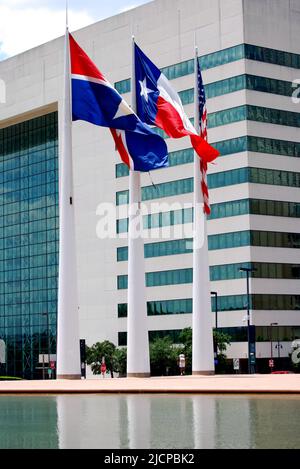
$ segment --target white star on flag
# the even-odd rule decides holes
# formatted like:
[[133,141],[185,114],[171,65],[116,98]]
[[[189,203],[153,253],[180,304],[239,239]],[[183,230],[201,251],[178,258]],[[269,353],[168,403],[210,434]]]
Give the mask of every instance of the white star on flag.
[[146,76],[145,79],[143,81],[139,81],[141,89],[140,97],[141,96],[143,96],[145,99],[147,103],[148,101],[148,96],[149,94],[155,92],[152,90],[147,88]]
[[126,102],[125,100],[122,100],[113,119],[115,119],[126,116],[134,114],[133,110],[132,110]]

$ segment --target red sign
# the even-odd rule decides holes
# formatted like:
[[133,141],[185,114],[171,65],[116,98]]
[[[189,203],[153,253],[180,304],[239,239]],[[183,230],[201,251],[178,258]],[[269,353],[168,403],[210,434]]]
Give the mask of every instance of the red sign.
[[55,361],[50,361],[50,366],[51,370],[55,370]]
[[272,368],[274,367],[274,360],[270,359],[269,362],[269,367]]

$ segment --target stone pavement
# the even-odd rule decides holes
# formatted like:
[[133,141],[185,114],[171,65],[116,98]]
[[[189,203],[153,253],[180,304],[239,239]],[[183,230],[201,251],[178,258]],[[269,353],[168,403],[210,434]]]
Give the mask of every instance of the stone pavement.
[[81,380],[69,381],[71,380],[65,380],[25,381],[9,382],[0,382],[0,394],[40,394],[93,393],[95,394],[102,393],[210,393],[275,393],[300,394],[300,374],[289,374],[285,375],[231,375],[197,376],[158,377],[146,378],[118,378],[112,379],[99,377],[99,379]]

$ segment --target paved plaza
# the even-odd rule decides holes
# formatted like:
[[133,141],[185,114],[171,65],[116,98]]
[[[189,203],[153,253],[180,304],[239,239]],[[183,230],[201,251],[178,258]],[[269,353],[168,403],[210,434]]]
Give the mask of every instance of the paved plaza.
[[77,393],[188,393],[265,393],[269,394],[284,393],[291,394],[300,393],[300,374],[288,374],[286,375],[232,375],[198,376],[157,377],[149,378],[118,378],[112,379],[99,377],[98,379],[82,380],[52,380],[36,381],[0,382],[0,394],[54,394]]

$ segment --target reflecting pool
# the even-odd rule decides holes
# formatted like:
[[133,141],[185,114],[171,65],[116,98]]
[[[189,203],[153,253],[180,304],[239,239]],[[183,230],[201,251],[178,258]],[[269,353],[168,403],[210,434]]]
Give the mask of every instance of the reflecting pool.
[[24,448],[28,449],[49,448],[70,449],[74,448],[121,449],[163,449],[264,448],[300,448],[300,396],[293,395],[271,396],[169,395],[61,395],[57,396],[0,396],[0,448]]

